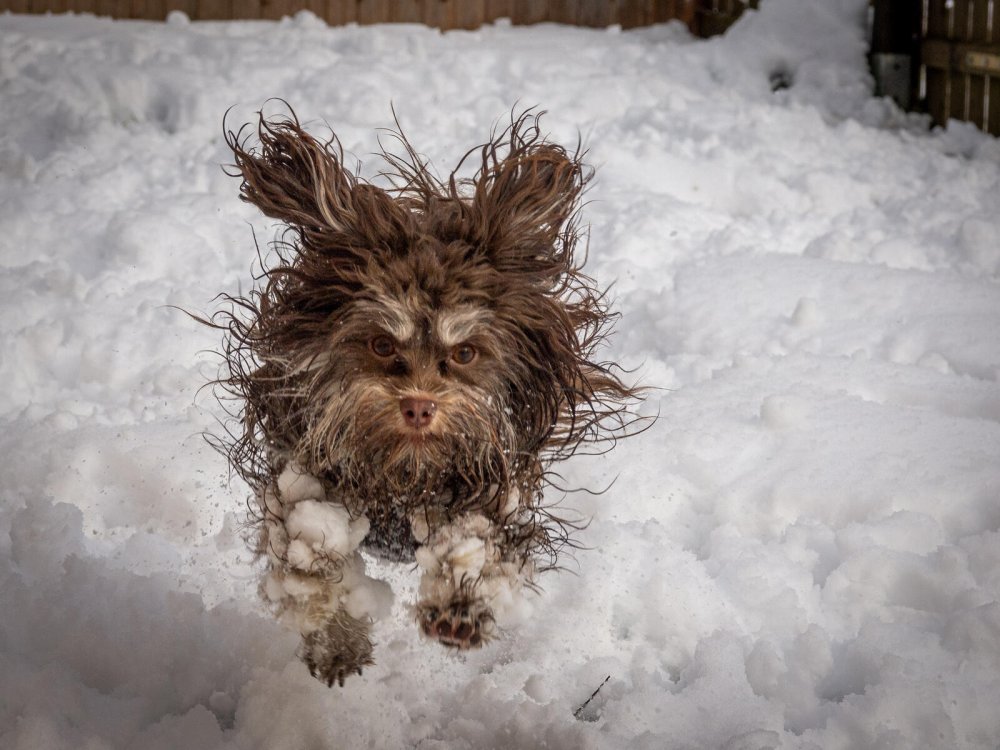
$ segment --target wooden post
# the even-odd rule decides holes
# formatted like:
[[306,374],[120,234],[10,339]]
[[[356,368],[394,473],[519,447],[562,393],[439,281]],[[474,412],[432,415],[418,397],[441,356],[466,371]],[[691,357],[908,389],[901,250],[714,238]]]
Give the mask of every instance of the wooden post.
[[909,108],[915,98],[914,93],[918,80],[918,52],[921,0],[874,0],[874,12],[870,63],[876,83],[876,94],[891,97],[901,108]]

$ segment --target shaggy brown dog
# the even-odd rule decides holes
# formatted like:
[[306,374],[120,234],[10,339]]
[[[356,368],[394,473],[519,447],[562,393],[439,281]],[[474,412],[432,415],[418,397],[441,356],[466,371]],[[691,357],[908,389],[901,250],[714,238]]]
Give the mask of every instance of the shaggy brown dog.
[[228,373],[219,383],[238,402],[237,427],[221,442],[235,471],[255,489],[258,550],[268,563],[261,593],[303,636],[301,655],[312,673],[329,685],[371,663],[370,621],[387,609],[386,585],[366,577],[360,547],[398,559],[415,559],[423,573],[415,615],[424,635],[458,649],[478,647],[496,634],[497,623],[542,570],[551,568],[574,527],[542,504],[550,463],[573,455],[582,444],[612,440],[629,432],[629,404],[637,394],[593,355],[610,323],[603,295],[581,271],[573,255],[580,235],[576,214],[590,173],[575,154],[542,138],[537,117],[526,113],[465,157],[478,160],[473,177],[438,180],[399,132],[402,156],[383,151],[394,188],[381,189],[346,169],[337,139],[321,142],[304,131],[293,113],[280,119],[260,119],[255,132],[226,132],[245,199],[290,230],[248,296],[228,298],[232,305],[214,324],[224,329]]

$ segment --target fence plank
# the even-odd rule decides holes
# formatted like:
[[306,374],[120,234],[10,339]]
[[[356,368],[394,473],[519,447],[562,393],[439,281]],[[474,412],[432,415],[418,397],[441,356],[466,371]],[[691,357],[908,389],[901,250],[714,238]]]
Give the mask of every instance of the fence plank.
[[[991,42],[990,23],[992,19],[994,25],[996,25],[996,18],[991,19],[989,14],[989,0],[973,0],[970,14],[971,16],[971,31],[970,40],[980,42]],[[999,3],[994,2],[994,10],[1000,10],[996,7]]]
[[969,80],[970,75],[958,72],[951,72],[948,76],[949,95],[948,100],[948,117],[960,120],[968,120],[970,100]]
[[197,0],[198,15],[200,20],[228,20],[232,18],[232,4],[231,0]]
[[619,0],[618,5],[618,21],[623,29],[635,28],[647,25],[651,22],[652,16],[651,0]]
[[452,21],[455,9],[454,4],[455,0],[424,0],[424,23],[432,27],[440,29],[448,29],[452,27]]
[[388,20],[390,4],[389,0],[357,0],[357,23],[364,25],[371,25]]
[[[326,0],[301,0],[301,7],[300,9],[309,11],[316,15],[320,20],[326,21]],[[237,0],[231,0],[234,2]]]
[[511,18],[513,11],[513,0],[486,0],[485,15],[488,22],[494,21],[500,18]]
[[233,16],[238,19],[259,19],[261,16],[261,0],[232,0]]
[[946,0],[929,0],[927,8],[927,37],[932,38],[948,38],[948,15],[946,7]]
[[198,12],[198,0],[167,0],[166,7],[167,13],[173,10],[177,10],[181,11],[187,15],[189,19],[193,19],[197,18]]
[[455,4],[453,19],[453,28],[460,29],[473,30],[483,25],[486,21],[486,5],[485,0],[464,0]]
[[578,17],[579,3],[572,0],[549,0],[548,5],[548,17],[550,21],[557,23],[571,25],[576,25]]
[[970,26],[972,19],[972,6],[975,0],[952,0],[952,15],[951,38],[960,41],[966,41],[970,39]]
[[152,20],[147,15],[151,10],[149,4],[144,0],[122,0],[121,6],[125,18],[147,20]]
[[677,17],[677,11],[674,0],[651,0],[651,23],[658,23],[667,21]]
[[[299,4],[294,0],[261,0],[260,13],[260,18],[271,20],[277,20],[283,17],[293,15],[299,8]],[[207,2],[213,3],[222,2],[226,2],[226,0],[198,0],[199,8]]]
[[168,15],[171,11],[176,10],[183,12],[191,19],[195,18],[197,14],[197,4],[196,0],[165,0],[164,11]]
[[969,110],[967,116],[968,120],[984,130],[988,127],[986,105],[987,77],[979,75],[970,75],[968,84],[969,90]]
[[929,113],[936,124],[943,125],[946,121],[950,107],[949,94],[949,76],[946,71],[928,68],[926,72],[927,88],[927,105]]
[[325,11],[325,18],[328,24],[333,25],[344,25],[357,21],[357,5],[356,0],[326,0]]
[[694,2],[690,0],[652,0],[651,23],[663,23],[672,20],[680,20],[689,26],[694,14]]
[[1000,77],[989,77],[989,110],[986,128],[987,132],[1000,137]]
[[421,23],[423,14],[423,3],[419,0],[392,0],[389,4],[388,15],[386,20],[393,23]]
[[[971,104],[970,75],[957,71],[952,71],[949,75],[949,107],[948,116],[953,119],[968,120]],[[969,35],[970,7],[970,0],[951,0],[949,11],[949,38],[954,41],[966,41]]]
[[616,22],[617,21],[614,4],[605,0],[580,0],[578,11],[578,23],[584,26],[604,28]]
[[514,0],[512,10],[512,22],[517,25],[529,25],[543,22],[548,20],[548,9],[546,0]]
[[133,0],[133,17],[154,21],[163,21],[166,17],[166,0]]

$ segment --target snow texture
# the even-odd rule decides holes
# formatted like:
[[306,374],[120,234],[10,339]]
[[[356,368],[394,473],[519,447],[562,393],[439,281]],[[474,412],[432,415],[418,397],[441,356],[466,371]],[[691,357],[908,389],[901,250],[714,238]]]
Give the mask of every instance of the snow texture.
[[[720,39],[694,40],[677,24],[630,31],[494,25],[475,32],[440,32],[415,26],[329,28],[306,12],[280,22],[192,23],[176,12],[163,25],[93,18],[0,16],[0,447],[4,460],[0,529],[0,747],[14,750],[325,748],[822,748],[991,748],[1000,745],[1000,215],[1000,145],[959,122],[929,133],[925,120],[875,98],[865,64],[865,0],[767,0]],[[421,577],[417,567],[365,559],[368,572],[391,583],[397,597],[362,595],[357,611],[386,610],[374,627],[378,664],[340,690],[320,685],[294,656],[297,637],[264,614],[241,526],[248,494],[201,438],[224,415],[202,384],[217,373],[219,337],[179,311],[212,312],[216,294],[247,289],[255,256],[252,232],[265,244],[277,229],[236,198],[238,183],[224,174],[223,113],[234,126],[251,119],[270,96],[286,98],[315,133],[330,124],[372,177],[378,128],[392,125],[391,103],[413,143],[445,172],[514,108],[540,104],[553,139],[572,144],[580,133],[599,172],[584,217],[592,224],[588,272],[612,288],[622,318],[607,353],[652,388],[642,410],[659,418],[651,429],[604,456],[580,457],[559,468],[567,486],[608,490],[563,501],[592,518],[567,573],[544,575],[529,617],[481,651],[455,655],[419,637],[409,609]],[[351,524],[322,510],[304,479],[298,508],[328,531],[300,552],[350,542]]]

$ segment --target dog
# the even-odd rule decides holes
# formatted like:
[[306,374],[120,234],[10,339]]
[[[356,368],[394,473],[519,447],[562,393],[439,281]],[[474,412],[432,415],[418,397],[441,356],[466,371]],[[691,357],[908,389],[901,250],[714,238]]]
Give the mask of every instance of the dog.
[[[539,113],[524,112],[464,156],[450,176],[440,180],[398,129],[399,154],[383,148],[385,188],[348,169],[337,137],[320,140],[306,132],[289,106],[288,113],[224,132],[235,161],[228,173],[241,179],[240,197],[287,227],[266,261],[258,250],[262,271],[248,295],[231,296],[212,324],[224,330],[222,399],[235,399],[234,422],[219,441],[235,472],[250,485],[255,548],[265,567],[259,591],[280,618],[302,635],[299,653],[312,675],[330,686],[374,663],[371,623],[387,613],[393,597],[386,584],[368,577],[360,551],[415,563],[422,572],[414,615],[424,637],[458,650],[478,648],[496,636],[543,571],[551,569],[579,526],[544,503],[543,490],[554,482],[550,467],[586,445],[612,443],[630,432],[639,390],[624,383],[617,367],[594,358],[613,321],[604,292],[580,268],[581,196],[592,176],[579,145],[571,152],[542,135]],[[457,176],[471,159],[472,177]]]

